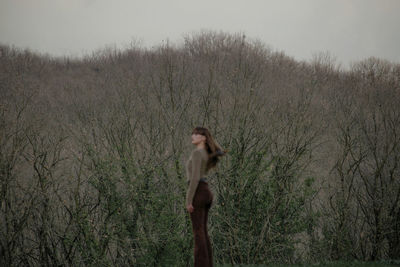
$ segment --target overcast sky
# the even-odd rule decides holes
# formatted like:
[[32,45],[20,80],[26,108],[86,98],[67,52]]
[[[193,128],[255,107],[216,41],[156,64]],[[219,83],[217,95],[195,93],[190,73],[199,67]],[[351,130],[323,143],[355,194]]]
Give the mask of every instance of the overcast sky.
[[152,47],[167,39],[174,43],[182,42],[184,34],[206,30],[223,31],[229,33],[244,33],[250,38],[259,39],[274,50],[284,51],[288,55],[300,60],[310,60],[315,53],[328,51],[345,67],[352,62],[373,56],[400,63],[400,0],[240,0],[71,0],[0,0],[0,43],[10,45],[52,55],[80,56],[110,45],[124,48],[133,40],[140,40],[143,46]]

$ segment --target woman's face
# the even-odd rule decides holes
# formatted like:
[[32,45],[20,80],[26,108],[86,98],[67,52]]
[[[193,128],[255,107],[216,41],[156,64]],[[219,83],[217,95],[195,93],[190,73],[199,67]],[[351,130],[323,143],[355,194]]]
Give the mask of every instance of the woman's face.
[[200,134],[194,133],[194,135],[193,133],[191,137],[192,141],[192,144],[197,145],[201,143],[201,142],[205,142],[206,141],[206,137],[205,136]]

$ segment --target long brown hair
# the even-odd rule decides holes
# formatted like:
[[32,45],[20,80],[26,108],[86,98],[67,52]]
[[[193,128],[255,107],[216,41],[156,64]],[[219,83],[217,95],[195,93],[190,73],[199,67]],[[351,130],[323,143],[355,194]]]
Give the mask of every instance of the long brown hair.
[[215,167],[219,160],[219,157],[223,156],[228,152],[227,150],[223,150],[221,146],[217,143],[211,135],[208,129],[203,127],[198,126],[193,129],[192,134],[200,134],[206,137],[206,143],[205,141],[206,150],[208,153],[209,158],[207,164],[207,170],[208,170]]

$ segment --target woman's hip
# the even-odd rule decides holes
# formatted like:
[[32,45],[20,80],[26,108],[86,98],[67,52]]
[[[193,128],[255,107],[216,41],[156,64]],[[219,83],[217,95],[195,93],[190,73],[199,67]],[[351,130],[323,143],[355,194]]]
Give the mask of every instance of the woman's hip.
[[207,182],[203,181],[200,180],[197,187],[193,200],[193,206],[198,206],[209,205],[213,200],[213,195],[209,187]]

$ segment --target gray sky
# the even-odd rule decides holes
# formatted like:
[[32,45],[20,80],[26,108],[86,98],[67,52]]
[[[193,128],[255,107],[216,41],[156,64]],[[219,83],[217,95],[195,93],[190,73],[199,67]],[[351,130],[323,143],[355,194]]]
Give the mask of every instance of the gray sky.
[[184,34],[206,30],[213,30],[234,33],[243,32],[250,38],[259,39],[274,50],[284,51],[288,55],[300,60],[310,60],[315,53],[329,51],[344,67],[352,62],[374,56],[400,63],[400,0],[240,0],[101,0],[0,0],[0,43],[11,45],[53,55],[79,56],[107,46],[127,47],[132,40],[140,40],[142,45],[150,47],[158,44],[167,39],[174,43],[182,42]]

